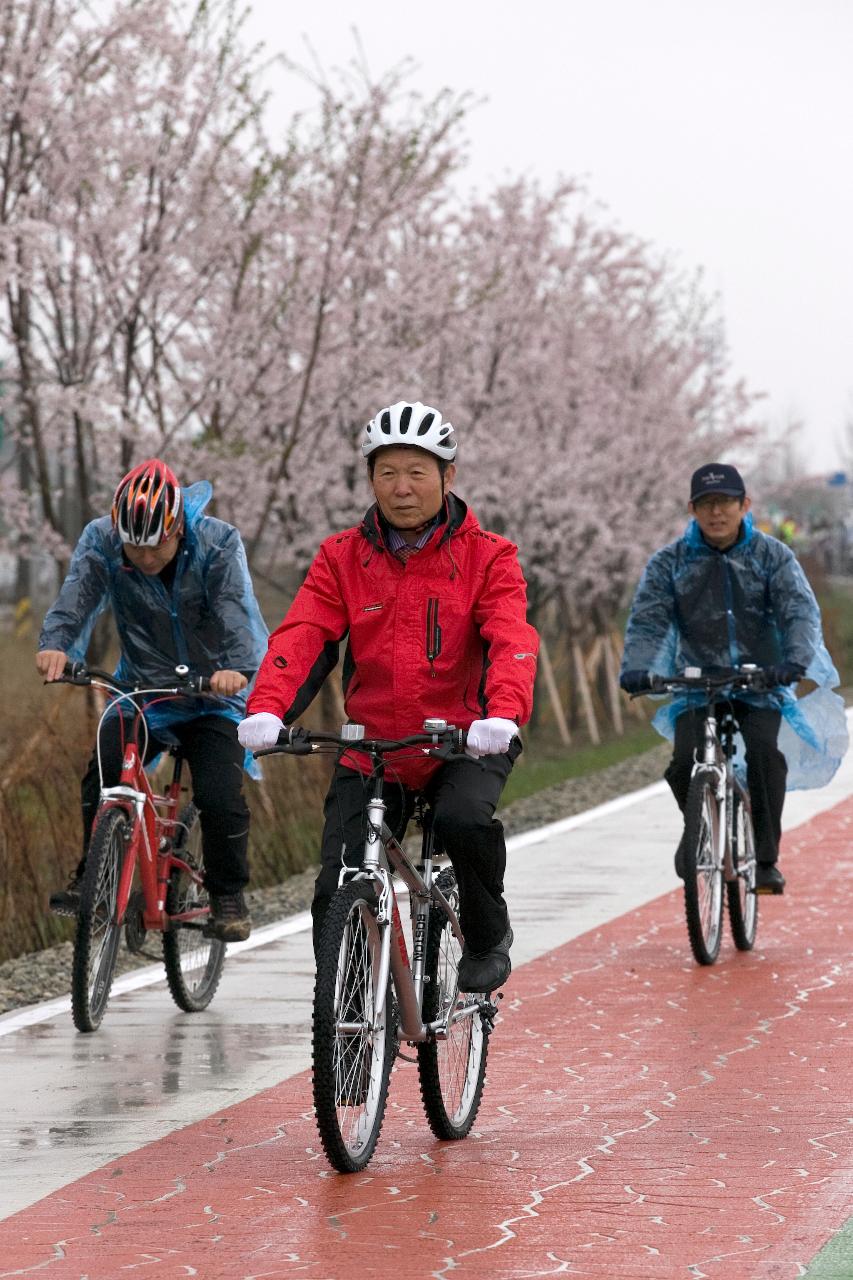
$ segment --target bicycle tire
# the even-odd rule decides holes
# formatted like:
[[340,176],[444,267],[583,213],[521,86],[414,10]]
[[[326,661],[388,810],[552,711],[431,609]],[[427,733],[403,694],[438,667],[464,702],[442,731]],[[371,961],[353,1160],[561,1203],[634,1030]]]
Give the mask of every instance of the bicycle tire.
[[127,848],[130,826],[128,816],[122,809],[114,808],[105,812],[96,823],[86,860],[73,951],[71,992],[73,1024],[80,1032],[93,1032],[99,1027],[108,1004],[121,936],[122,922],[117,919],[118,888]]
[[684,899],[688,934],[693,955],[700,965],[713,964],[719,954],[722,932],[723,902],[723,871],[715,862],[719,816],[719,807],[716,795],[716,776],[698,772],[691,780],[685,812],[684,871]]
[[[448,1027],[447,1039],[436,1039],[417,1045],[421,1097],[430,1129],[437,1138],[455,1140],[467,1136],[478,1113],[484,1089],[489,1037],[484,1029],[481,1015],[478,1011]],[[457,970],[462,948],[452,931],[450,920],[441,908],[433,904],[430,915],[425,958],[425,979],[423,1003],[423,1022],[429,1023],[447,1015],[456,1004],[458,988]],[[457,912],[459,897],[455,874],[449,867],[439,874],[436,884]]]
[[[204,937],[201,931],[206,917],[198,917],[197,922],[168,924],[163,936],[163,956],[169,990],[176,1005],[184,1012],[199,1012],[208,1007],[219,985],[225,960],[226,944],[219,940]],[[170,874],[166,900],[166,911],[169,916],[208,906],[207,891],[179,867],[175,867]],[[175,844],[175,852],[202,874],[204,869],[200,816],[195,804],[188,804],[179,815],[180,835]]]
[[732,797],[733,808],[732,823],[733,846],[732,851],[733,862],[737,873],[737,879],[726,884],[730,927],[735,945],[738,950],[747,951],[753,948],[757,932],[758,914],[758,897],[754,891],[756,870],[754,835],[750,810],[735,787]]
[[[313,1094],[318,1129],[324,1150],[333,1167],[343,1173],[363,1171],[373,1154],[384,1118],[396,1039],[391,1022],[391,982],[384,994],[377,991],[380,943],[375,892],[369,881],[354,881],[339,888],[329,905],[318,948],[313,1017]],[[375,1035],[369,1029],[378,998],[384,1000],[384,1016]],[[346,1035],[342,1030],[342,1022],[350,1027]]]

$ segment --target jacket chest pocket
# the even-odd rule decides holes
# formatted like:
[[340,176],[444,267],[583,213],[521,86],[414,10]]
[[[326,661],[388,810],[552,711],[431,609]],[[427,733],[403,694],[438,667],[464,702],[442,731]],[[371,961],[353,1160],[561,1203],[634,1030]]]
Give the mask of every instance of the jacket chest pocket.
[[350,641],[358,661],[366,654],[373,653],[386,642],[389,632],[393,632],[396,612],[392,600],[380,597],[373,597],[351,605],[349,619]]

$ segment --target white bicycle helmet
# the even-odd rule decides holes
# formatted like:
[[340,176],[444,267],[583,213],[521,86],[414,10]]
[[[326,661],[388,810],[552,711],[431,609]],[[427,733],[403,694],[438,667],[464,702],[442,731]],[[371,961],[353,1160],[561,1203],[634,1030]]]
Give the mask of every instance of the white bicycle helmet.
[[443,422],[441,413],[436,409],[418,402],[412,403],[401,401],[379,412],[365,427],[361,445],[363,457],[367,458],[377,449],[390,446],[411,446],[423,449],[446,461],[453,461],[457,450],[457,442],[453,427],[449,422]]

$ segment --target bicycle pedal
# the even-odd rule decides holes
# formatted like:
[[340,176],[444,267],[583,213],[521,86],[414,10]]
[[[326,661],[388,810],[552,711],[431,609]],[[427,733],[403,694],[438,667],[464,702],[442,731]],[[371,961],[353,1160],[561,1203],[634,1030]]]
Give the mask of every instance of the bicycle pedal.
[[480,1005],[481,1020],[484,1034],[488,1036],[493,1032],[494,1028],[495,1019],[498,1013],[498,1003],[503,997],[502,993],[497,993],[494,1002],[490,1000],[483,1001]]

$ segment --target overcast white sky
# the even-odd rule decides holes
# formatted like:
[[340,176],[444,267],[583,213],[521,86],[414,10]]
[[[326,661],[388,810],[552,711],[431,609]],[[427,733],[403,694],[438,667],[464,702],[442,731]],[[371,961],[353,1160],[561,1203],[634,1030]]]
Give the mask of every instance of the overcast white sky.
[[[372,71],[378,75],[410,55],[419,64],[412,83],[426,94],[445,86],[486,99],[467,119],[470,183],[483,192],[501,178],[523,173],[548,182],[561,174],[581,177],[622,226],[669,252],[683,268],[703,267],[707,289],[720,295],[734,370],[754,389],[766,391],[765,416],[777,429],[794,416],[805,420],[802,447],[812,471],[840,465],[844,422],[853,416],[853,46],[853,0],[510,0],[420,0],[416,2],[317,0],[297,5],[281,0],[255,0],[246,35],[305,64],[307,39],[328,72],[352,59],[356,24]],[[290,78],[277,78],[270,125],[305,107],[309,94]]]

